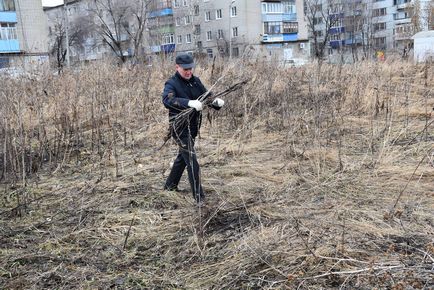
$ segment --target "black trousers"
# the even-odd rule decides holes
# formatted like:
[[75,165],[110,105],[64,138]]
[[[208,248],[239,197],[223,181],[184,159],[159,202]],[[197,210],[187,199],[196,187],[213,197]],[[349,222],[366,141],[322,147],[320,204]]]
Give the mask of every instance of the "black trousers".
[[179,151],[172,168],[170,173],[166,181],[164,188],[168,190],[176,190],[179,183],[185,168],[187,167],[189,181],[193,195],[193,197],[197,202],[204,201],[204,195],[203,190],[201,184],[200,174],[200,170],[195,151],[194,146],[194,138],[190,137],[183,138],[179,138],[177,141],[179,147]]

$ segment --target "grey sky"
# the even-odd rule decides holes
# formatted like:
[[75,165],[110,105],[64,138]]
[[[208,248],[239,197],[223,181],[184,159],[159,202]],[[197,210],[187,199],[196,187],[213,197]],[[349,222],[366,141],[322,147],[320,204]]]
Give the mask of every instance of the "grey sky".
[[63,0],[40,0],[42,1],[42,5],[45,6],[54,6],[58,5],[63,4]]

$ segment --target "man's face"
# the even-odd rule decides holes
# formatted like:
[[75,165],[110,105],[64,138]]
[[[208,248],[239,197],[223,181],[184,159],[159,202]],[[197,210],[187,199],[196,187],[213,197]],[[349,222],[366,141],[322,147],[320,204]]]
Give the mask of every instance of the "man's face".
[[181,65],[176,64],[176,69],[181,76],[183,78],[187,80],[189,80],[192,76],[193,73],[191,68],[189,69],[185,69],[180,66]]

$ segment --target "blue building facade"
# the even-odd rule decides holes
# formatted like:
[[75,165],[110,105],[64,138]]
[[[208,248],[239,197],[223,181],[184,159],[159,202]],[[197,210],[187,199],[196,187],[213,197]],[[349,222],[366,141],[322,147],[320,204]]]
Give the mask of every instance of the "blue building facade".
[[263,28],[263,36],[262,43],[267,44],[287,42],[293,42],[298,40],[298,26],[296,9],[295,0],[288,0],[284,1],[279,1],[261,2],[262,7],[261,8]]
[[152,44],[150,48],[153,53],[159,53],[166,54],[173,53],[176,47],[175,42],[175,32],[173,14],[172,4],[172,0],[154,0],[149,3],[148,10],[149,8],[149,13],[147,17],[149,22],[150,30],[150,35]]
[[17,17],[14,0],[0,0],[0,68],[9,66],[9,59],[8,55],[20,52],[20,47],[17,34]]

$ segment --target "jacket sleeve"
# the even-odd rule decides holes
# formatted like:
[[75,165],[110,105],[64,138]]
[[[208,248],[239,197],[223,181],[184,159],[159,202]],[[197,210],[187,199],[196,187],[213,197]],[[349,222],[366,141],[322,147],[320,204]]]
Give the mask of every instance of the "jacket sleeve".
[[176,91],[173,85],[168,80],[165,84],[162,96],[162,101],[164,105],[167,109],[171,109],[182,110],[189,108],[188,103],[189,99],[181,98],[180,97],[176,95]]
[[[209,100],[208,105],[210,107],[216,110],[220,110],[222,108],[217,106],[216,106],[212,104],[212,101],[215,99],[211,96],[213,96],[213,93],[211,92],[208,93],[207,99]],[[201,89],[203,95],[206,91],[207,93],[207,90],[203,84],[200,80],[201,79],[198,79],[199,85]]]

